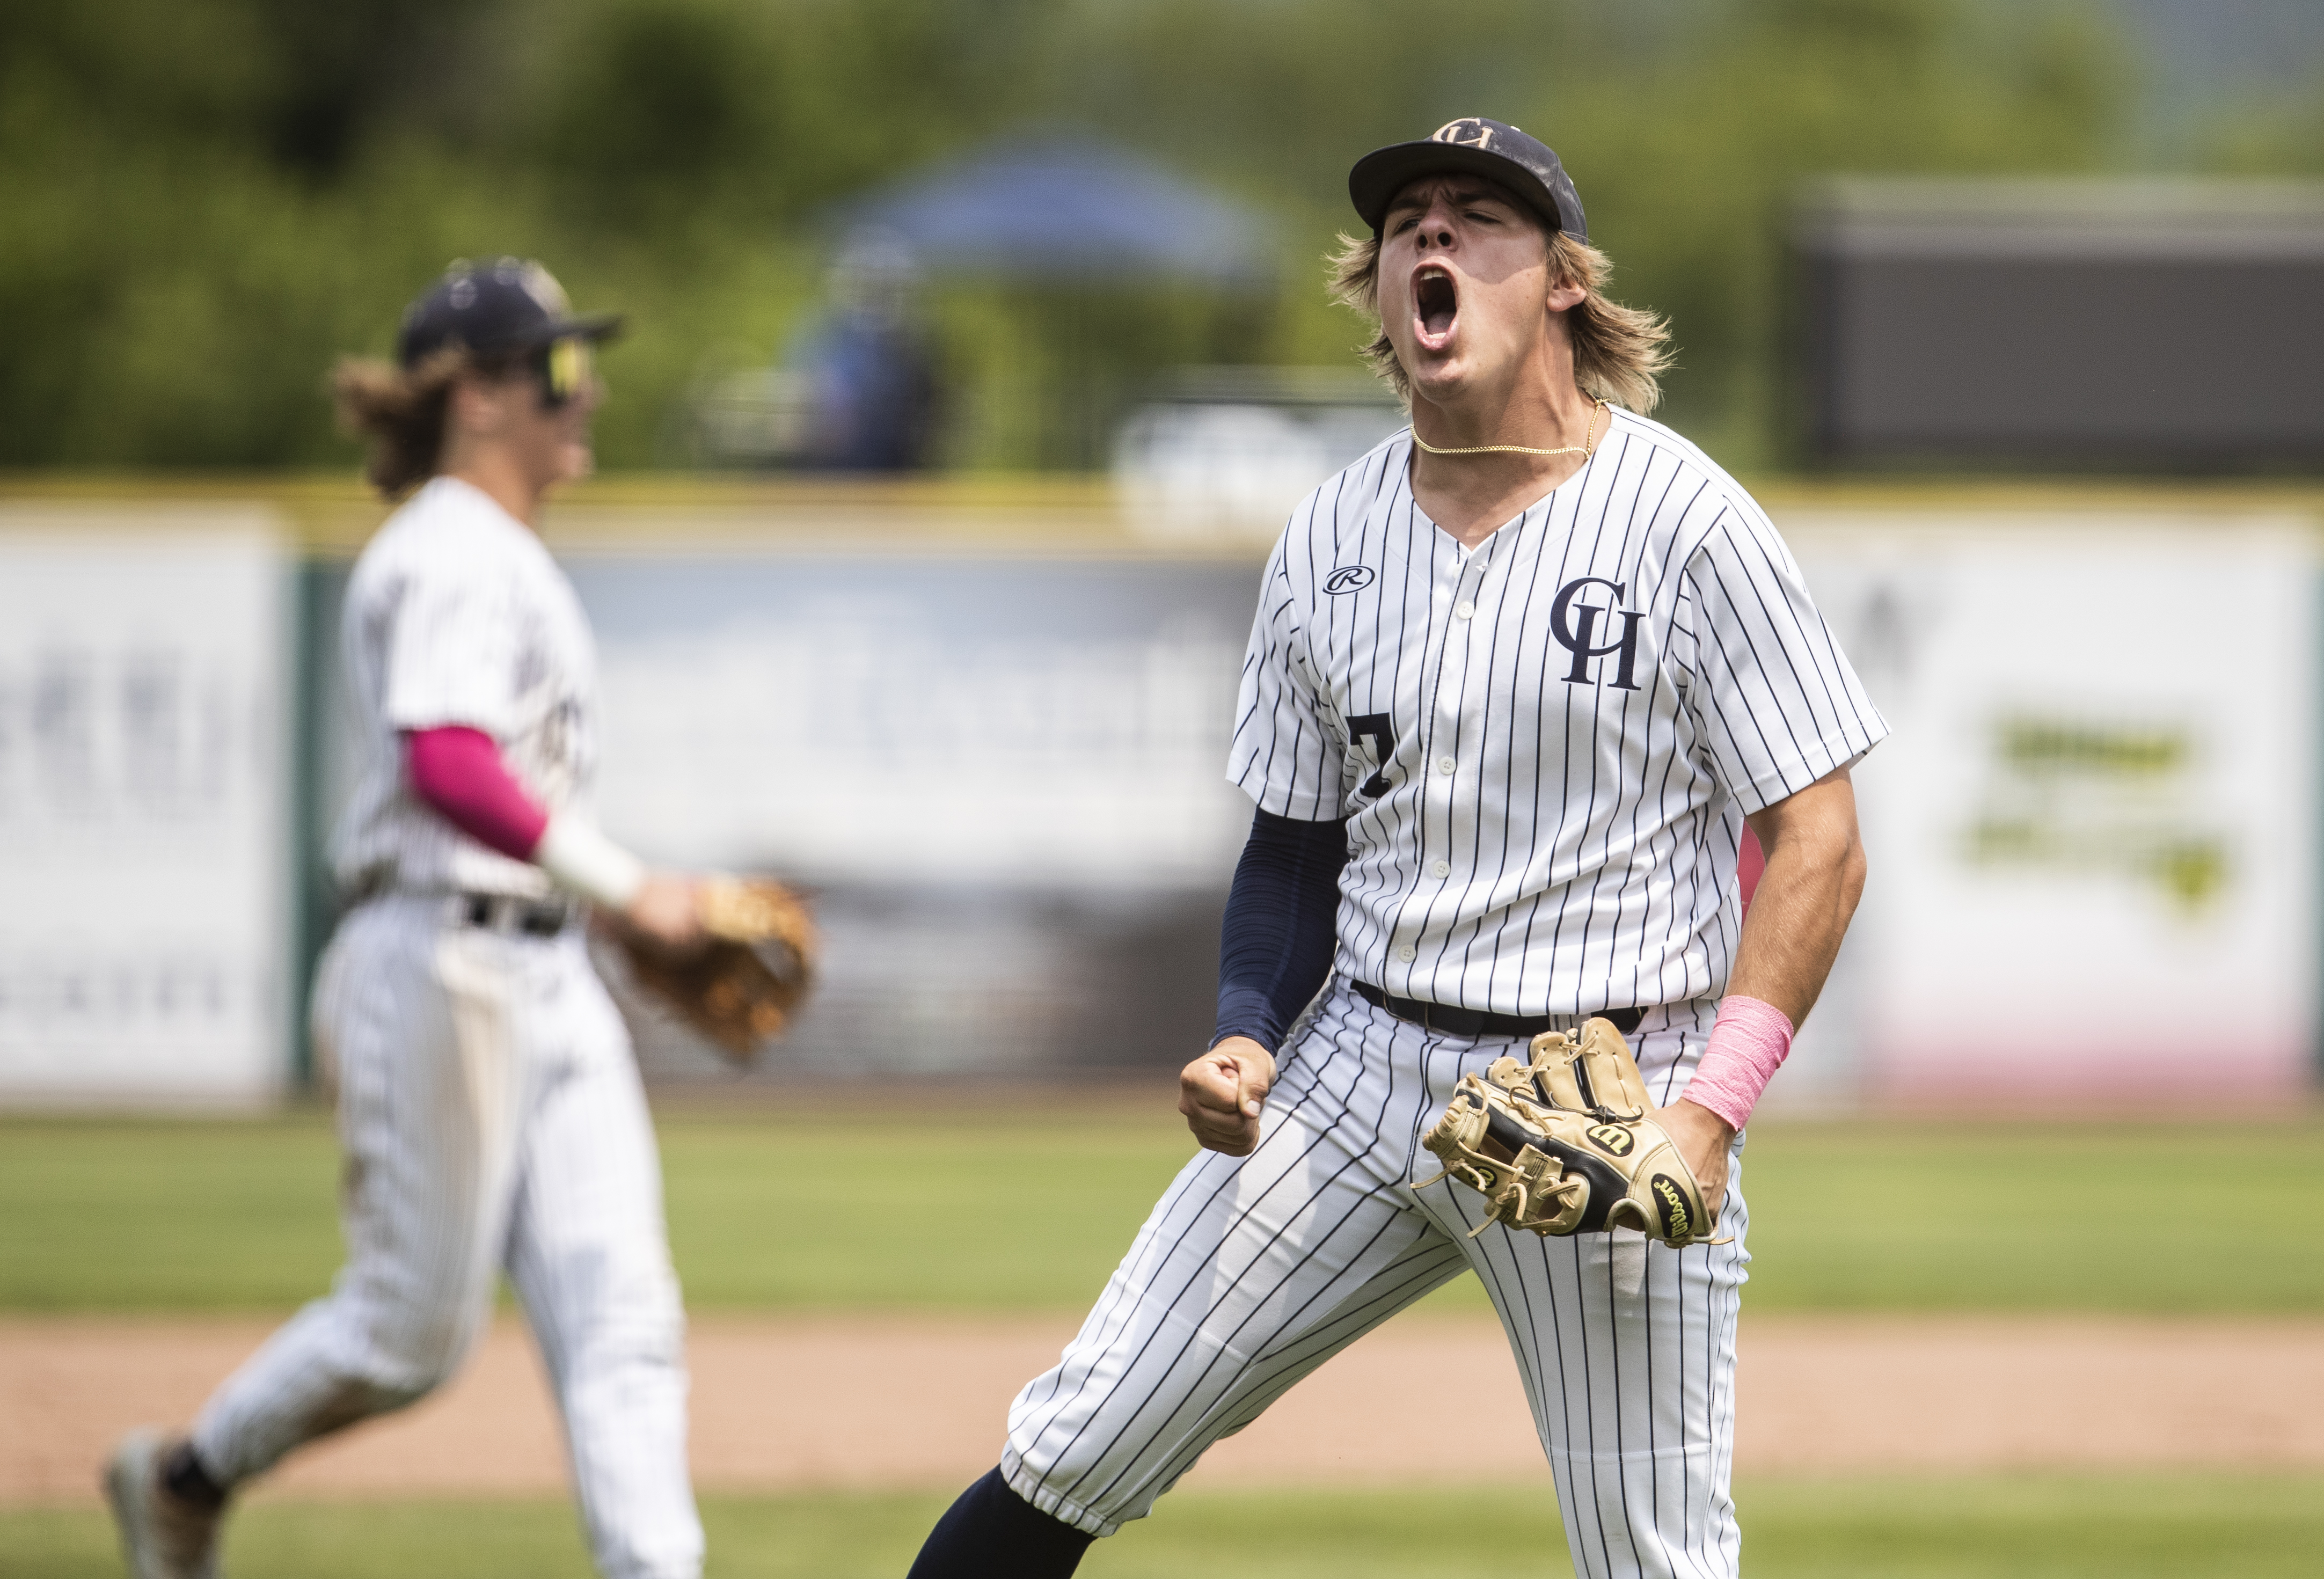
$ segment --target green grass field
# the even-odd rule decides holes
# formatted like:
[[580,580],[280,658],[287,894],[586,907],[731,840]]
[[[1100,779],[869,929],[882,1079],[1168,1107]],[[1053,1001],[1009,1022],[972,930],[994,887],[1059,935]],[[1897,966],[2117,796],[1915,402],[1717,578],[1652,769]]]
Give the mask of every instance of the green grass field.
[[[2312,1573],[2324,1541],[2324,1503],[2312,1482],[2225,1475],[2154,1479],[1804,1482],[1741,1487],[1746,1573],[1756,1579],[2288,1579]],[[1206,1570],[1245,1579],[1475,1579],[1475,1575],[1569,1575],[1572,1572],[1545,1484],[1540,1491],[1180,1493],[1117,1537],[1096,1545],[1080,1570],[1085,1579],[1175,1579]],[[489,1504],[281,1504],[244,1509],[234,1525],[225,1557],[235,1579],[586,1579],[590,1570],[570,1510],[560,1502]],[[941,1496],[830,1496],[706,1501],[711,1579],[897,1579],[945,1501]],[[109,1526],[97,1510],[0,1511],[0,1579],[113,1579],[120,1573]]]
[[[2315,1313],[2324,1297],[2324,1121],[2206,1128],[2233,1168],[2190,1168],[2190,1137],[2153,1126],[1797,1122],[1757,1126],[1745,1169],[1754,1214],[1752,1309]],[[863,1110],[670,1115],[661,1124],[674,1248],[695,1309],[1071,1310],[1086,1303],[1190,1146],[1173,1113],[1133,1114],[1118,1106],[1083,1113],[911,1114],[912,1172]],[[337,1262],[335,1147],[327,1120],[312,1113],[245,1122],[0,1121],[0,1312],[281,1310],[321,1290]],[[2324,1547],[2324,1485],[2314,1478],[2213,1475],[1758,1482],[1739,1489],[1753,1579],[2157,1579],[2309,1574]],[[1084,1564],[1089,1579],[1173,1579],[1208,1568],[1247,1579],[1420,1579],[1569,1573],[1546,1476],[1529,1491],[1180,1493]],[[262,1498],[233,1524],[227,1562],[236,1578],[583,1579],[591,1570],[564,1502],[274,1503]],[[709,1499],[713,1579],[895,1579],[945,1499],[916,1493]],[[108,1524],[97,1510],[0,1510],[0,1579],[96,1579],[120,1572]],[[1482,1310],[1478,1287],[1465,1279],[1435,1297]]]
[[[2295,1313],[2324,1307],[2324,1122],[2312,1119],[2251,1124],[2213,1122],[2193,1135],[2153,1126],[1796,1122],[1757,1126],[1745,1166],[1755,1259],[1749,1308]],[[1191,1146],[1174,1113],[1132,1117],[1117,1108],[1006,1118],[989,1113],[911,1115],[908,1161],[899,1136],[873,1133],[869,1110],[669,1117],[661,1125],[674,1251],[695,1309],[1074,1309],[1087,1304]],[[326,1118],[305,1114],[254,1122],[0,1121],[0,1311],[277,1310],[320,1292],[337,1262],[335,1144]],[[1481,1291],[1466,1279],[1435,1297],[1482,1309]],[[2193,1167],[2200,1135],[2233,1165]]]

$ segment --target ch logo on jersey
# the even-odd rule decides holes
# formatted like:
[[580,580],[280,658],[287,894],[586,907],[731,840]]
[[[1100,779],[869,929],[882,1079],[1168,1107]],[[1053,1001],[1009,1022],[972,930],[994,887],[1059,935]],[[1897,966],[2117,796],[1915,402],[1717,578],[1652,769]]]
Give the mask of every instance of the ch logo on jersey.
[[1445,125],[1432,134],[1430,141],[1489,149],[1493,134],[1492,129],[1482,121],[1475,118],[1463,118]]
[[[1584,577],[1565,584],[1557,594],[1550,611],[1550,632],[1560,645],[1573,655],[1572,666],[1563,678],[1568,684],[1594,684],[1592,668],[1597,659],[1618,654],[1612,688],[1637,691],[1634,678],[1638,629],[1644,612],[1621,609],[1617,605],[1626,595],[1626,584],[1598,577]],[[1618,614],[1621,622],[1620,634],[1599,643],[1600,615]],[[1606,606],[1576,602],[1592,586],[1609,587],[1613,596]]]
[[1591,1126],[1584,1131],[1588,1138],[1600,1149],[1618,1158],[1628,1156],[1635,1147],[1635,1138],[1630,1131],[1618,1124],[1602,1123]]
[[1375,578],[1375,571],[1368,566],[1356,565],[1336,568],[1323,583],[1323,589],[1327,595],[1337,596],[1357,592],[1371,585]]

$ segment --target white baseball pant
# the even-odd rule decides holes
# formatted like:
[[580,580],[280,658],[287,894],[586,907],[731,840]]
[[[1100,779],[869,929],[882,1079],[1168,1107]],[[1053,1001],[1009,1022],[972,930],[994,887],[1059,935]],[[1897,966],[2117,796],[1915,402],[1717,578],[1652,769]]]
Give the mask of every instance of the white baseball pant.
[[337,1080],[346,1262],[329,1294],[306,1307],[217,1390],[194,1426],[195,1452],[213,1475],[231,1483],[262,1472],[301,1443],[420,1399],[456,1371],[489,1319],[499,1271],[507,1270],[540,1346],[563,1417],[576,1491],[599,1570],[611,1579],[696,1579],[704,1543],[688,1480],[682,1307],[664,1233],[657,1148],[625,1030],[589,962],[577,928],[551,939],[453,923],[444,896],[390,894],[362,905],[344,920],[319,969],[314,1017],[318,1050]]
[[[1746,1264],[1739,1136],[1720,1228],[1733,1242],[1673,1251],[1634,1232],[1546,1239],[1496,1224],[1474,1241],[1465,1237],[1484,1217],[1481,1196],[1448,1180],[1414,1190],[1438,1165],[1419,1141],[1463,1076],[1506,1054],[1526,1057],[1522,1039],[1434,1034],[1368,1004],[1338,978],[1283,1048],[1258,1148],[1245,1159],[1202,1151],[1163,1196],[1059,1365],[1025,1388],[1012,1406],[1002,1472],[1016,1492],[1049,1515],[1099,1536],[1144,1515],[1213,1442],[1241,1428],[1333,1354],[1465,1269],[1480,1277],[1505,1326],[1554,1476],[1576,1574],[1593,1579],[1732,1576],[1740,1540],[1730,1498],[1735,1325]],[[1715,999],[1650,1010],[1629,1041],[1658,1103],[1681,1092],[1715,1020]],[[1441,1453],[1458,1458],[1458,1426],[1448,1417]]]

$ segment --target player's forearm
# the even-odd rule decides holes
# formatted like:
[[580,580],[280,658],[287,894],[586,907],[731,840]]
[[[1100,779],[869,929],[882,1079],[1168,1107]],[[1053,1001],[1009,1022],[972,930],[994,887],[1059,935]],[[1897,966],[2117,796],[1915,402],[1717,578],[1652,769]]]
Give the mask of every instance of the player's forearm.
[[1695,1134],[1689,1163],[1700,1168],[1713,1162],[1725,1137],[1743,1126],[1766,1087],[1788,1054],[1794,1035],[1820,994],[1862,891],[1867,865],[1858,834],[1851,788],[1844,770],[1753,818],[1753,830],[1766,851],[1766,863],[1747,918],[1736,963],[1711,1036],[1681,1102],[1715,1115],[1724,1127],[1718,1134]]
[[1239,863],[1222,923],[1218,1016],[1212,1046],[1235,1036],[1248,1037],[1270,1052],[1279,1047],[1291,1024],[1326,980],[1334,951],[1338,877],[1347,857],[1344,822],[1302,822],[1259,811]]
[[1766,853],[1766,865],[1744,926],[1727,991],[1771,1004],[1797,1027],[1819,998],[1862,892],[1868,867],[1858,828],[1852,789],[1844,771],[1830,777],[1751,819]]

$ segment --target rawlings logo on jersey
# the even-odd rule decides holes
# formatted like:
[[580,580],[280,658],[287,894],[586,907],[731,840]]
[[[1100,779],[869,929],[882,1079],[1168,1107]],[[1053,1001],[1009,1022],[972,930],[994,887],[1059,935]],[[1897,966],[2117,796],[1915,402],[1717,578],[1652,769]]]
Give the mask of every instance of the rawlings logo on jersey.
[[1359,591],[1371,585],[1375,578],[1375,571],[1368,566],[1356,565],[1338,568],[1332,572],[1323,584],[1323,589],[1328,595],[1337,596]]

